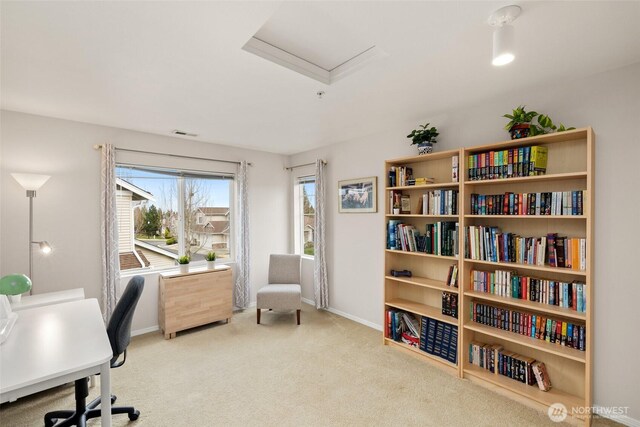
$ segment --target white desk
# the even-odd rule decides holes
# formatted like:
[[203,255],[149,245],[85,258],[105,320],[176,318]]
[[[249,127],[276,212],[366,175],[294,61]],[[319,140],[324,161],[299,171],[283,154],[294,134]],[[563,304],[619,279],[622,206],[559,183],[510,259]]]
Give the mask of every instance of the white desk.
[[0,347],[0,403],[17,400],[15,399],[99,373],[101,377],[101,392],[102,426],[111,427],[110,374],[110,361],[112,357],[112,351],[96,298],[46,306],[20,311],[13,330],[7,339]]
[[73,301],[81,300],[85,298],[84,292],[84,288],[78,288],[67,290],[22,296],[19,302],[10,302],[11,308],[14,312],[43,306]]

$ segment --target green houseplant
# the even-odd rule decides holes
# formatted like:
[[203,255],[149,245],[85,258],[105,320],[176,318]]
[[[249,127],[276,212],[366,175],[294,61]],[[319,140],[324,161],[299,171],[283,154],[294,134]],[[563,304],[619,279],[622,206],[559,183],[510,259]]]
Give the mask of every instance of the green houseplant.
[[418,147],[419,154],[424,154],[429,153],[433,151],[433,145],[431,144],[437,143],[436,138],[439,134],[436,127],[433,126],[429,128],[430,124],[429,122],[424,125],[419,125],[419,129],[415,129],[406,137],[412,140],[411,145],[417,145]]
[[215,263],[217,256],[215,252],[208,252],[206,256],[207,266],[208,269],[211,270],[215,269]]
[[177,262],[178,262],[180,268],[180,272],[183,273],[188,273],[189,268],[190,258],[190,257],[186,255],[178,258]]
[[511,133],[511,139],[517,139],[529,136],[532,121],[539,113],[532,111],[527,112],[524,106],[521,105],[513,110],[511,114],[506,114],[502,116],[511,120],[505,125],[505,129]]
[[567,128],[561,122],[556,126],[548,115],[538,113],[534,111],[527,112],[524,106],[520,106],[512,111],[512,114],[506,114],[502,116],[511,120],[505,125],[505,129],[511,133],[511,139],[517,139],[532,136],[540,135],[549,133],[575,129],[574,127]]

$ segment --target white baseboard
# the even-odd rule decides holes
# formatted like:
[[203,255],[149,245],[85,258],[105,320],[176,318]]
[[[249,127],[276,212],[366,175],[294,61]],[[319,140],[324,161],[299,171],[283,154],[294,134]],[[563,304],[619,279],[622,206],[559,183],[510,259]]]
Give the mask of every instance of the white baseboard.
[[159,330],[159,326],[157,325],[151,327],[135,330],[131,332],[131,336],[135,336],[142,335],[147,333],[154,332]]
[[[327,311],[340,316],[356,322],[374,329],[382,332],[382,326],[378,325],[374,323],[358,317],[352,315],[330,307],[327,310]],[[312,300],[306,298],[302,298],[302,301],[315,307],[315,302]]]
[[594,408],[594,412],[602,418],[606,418],[630,427],[640,427],[640,420],[635,419],[630,417],[626,415],[615,415],[607,414],[606,408],[595,405]]

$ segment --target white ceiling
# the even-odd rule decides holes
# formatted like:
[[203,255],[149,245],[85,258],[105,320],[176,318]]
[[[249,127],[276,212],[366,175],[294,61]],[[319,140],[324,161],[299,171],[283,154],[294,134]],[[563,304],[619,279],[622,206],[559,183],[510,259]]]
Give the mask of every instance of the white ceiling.
[[[491,67],[491,28],[485,23],[490,13],[508,2],[303,2],[1,2],[1,107],[6,109],[168,135],[173,128],[199,134],[198,140],[289,154],[373,133],[399,121],[420,120],[428,115],[477,102],[516,88],[587,75],[640,62],[640,2],[515,2],[524,8],[515,25],[519,57],[512,64],[502,68]],[[374,44],[388,54],[329,87],[240,49],[269,20],[281,23],[297,20],[296,32],[307,28],[321,46],[330,47],[336,40],[321,34],[320,24],[346,31],[353,37],[349,43]],[[316,53],[322,60],[332,61],[344,46],[336,46],[335,52]],[[327,92],[321,101],[315,96],[318,89]]]

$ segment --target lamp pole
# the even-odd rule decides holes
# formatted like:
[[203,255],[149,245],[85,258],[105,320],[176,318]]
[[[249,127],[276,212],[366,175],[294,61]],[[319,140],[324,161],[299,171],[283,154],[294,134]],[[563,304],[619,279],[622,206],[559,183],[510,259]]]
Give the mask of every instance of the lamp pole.
[[[33,252],[32,248],[33,242],[33,199],[36,194],[36,190],[27,190],[26,192],[29,199],[29,249],[29,278],[33,281],[32,269],[33,261]],[[28,294],[32,295],[32,289],[30,289]]]

